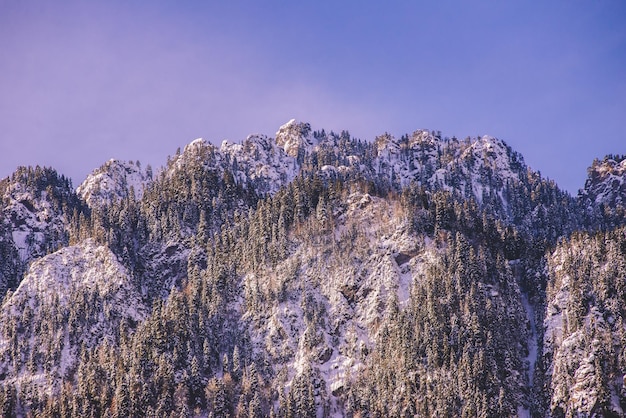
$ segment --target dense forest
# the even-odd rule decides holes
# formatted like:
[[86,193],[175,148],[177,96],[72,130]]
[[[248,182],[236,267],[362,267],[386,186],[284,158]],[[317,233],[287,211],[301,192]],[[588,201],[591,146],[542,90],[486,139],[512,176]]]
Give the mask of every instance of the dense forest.
[[367,142],[344,132],[313,131],[309,124],[290,121],[271,138],[258,135],[219,147],[198,139],[175,153],[158,171],[137,162],[110,161],[94,171],[75,191],[70,181],[51,168],[21,168],[0,183],[0,293],[0,400],[3,416],[308,417],[335,416],[364,417],[404,416],[527,417],[624,416],[626,359],[626,248],[625,209],[626,159],[616,155],[593,161],[585,186],[575,198],[526,165],[521,155],[497,138],[443,138],[438,132],[418,131],[397,139],[387,133]]

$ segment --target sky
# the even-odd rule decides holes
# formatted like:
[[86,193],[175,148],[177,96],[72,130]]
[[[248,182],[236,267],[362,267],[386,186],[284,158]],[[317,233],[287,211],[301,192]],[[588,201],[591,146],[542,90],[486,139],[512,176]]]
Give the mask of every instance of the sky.
[[385,132],[398,136],[420,129],[440,130],[444,136],[464,137],[488,134],[499,138],[524,155],[526,163],[574,195],[583,185],[590,162],[607,154],[626,154],[626,4],[623,0],[503,1],[372,1],[366,0],[266,1],[63,1],[0,0],[0,179],[9,175],[20,165],[48,165],[72,179],[74,186],[110,158],[138,161],[158,168],[181,147],[200,136],[218,145],[225,139],[238,142],[254,132],[273,136],[280,126],[292,118],[310,123],[315,130],[347,130],[354,136],[368,141]]

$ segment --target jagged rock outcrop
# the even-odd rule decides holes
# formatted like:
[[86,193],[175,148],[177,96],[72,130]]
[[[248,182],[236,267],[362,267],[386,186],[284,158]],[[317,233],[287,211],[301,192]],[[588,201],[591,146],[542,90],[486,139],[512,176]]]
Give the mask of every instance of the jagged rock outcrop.
[[588,169],[588,178],[583,189],[579,192],[579,197],[588,204],[603,205],[609,207],[622,206],[626,205],[626,156],[612,156],[607,156],[601,161],[596,159]]
[[96,207],[108,205],[114,201],[128,197],[130,193],[134,194],[135,198],[141,199],[144,189],[149,185],[152,180],[153,173],[151,168],[142,169],[140,163],[130,161],[126,162],[114,159],[111,159],[90,174],[77,189],[78,195],[92,207]]
[[626,311],[626,301],[624,297],[626,288],[626,231],[623,227],[610,232],[599,232],[594,235],[578,234],[560,244],[548,258],[548,282],[543,344],[548,387],[542,389],[550,395],[549,412],[555,416],[623,416],[626,405],[624,386],[624,375],[626,368],[626,357],[623,351],[626,332],[623,316]]
[[291,157],[296,158],[303,155],[307,151],[316,143],[315,139],[312,135],[311,127],[309,123],[298,122],[293,119],[279,128],[275,136],[275,140],[278,147],[282,148],[285,153]]

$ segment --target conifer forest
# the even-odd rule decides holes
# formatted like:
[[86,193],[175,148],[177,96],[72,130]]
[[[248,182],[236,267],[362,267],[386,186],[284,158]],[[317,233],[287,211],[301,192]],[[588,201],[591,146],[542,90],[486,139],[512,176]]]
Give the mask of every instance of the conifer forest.
[[254,134],[239,143],[225,142],[218,146],[200,139],[172,153],[161,168],[118,159],[105,162],[77,186],[51,167],[20,167],[0,182],[0,408],[6,417],[626,417],[626,154],[591,160],[587,180],[575,197],[525,164],[523,156],[495,137],[448,138],[435,131],[419,130],[397,138],[385,133],[370,141],[312,128],[309,124],[291,120],[272,137]]

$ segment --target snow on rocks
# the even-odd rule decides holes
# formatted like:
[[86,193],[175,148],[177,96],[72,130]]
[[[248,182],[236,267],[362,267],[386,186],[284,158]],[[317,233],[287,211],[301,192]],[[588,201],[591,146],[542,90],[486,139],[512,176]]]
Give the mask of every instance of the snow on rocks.
[[580,190],[579,196],[591,203],[597,205],[603,204],[610,207],[614,207],[617,205],[626,205],[626,158],[615,156],[607,156],[601,161],[595,160],[592,165],[588,170],[589,176],[585,184],[584,189]]
[[[190,165],[199,164],[222,175],[227,171],[231,173],[236,183],[244,187],[253,186],[258,194],[273,194],[281,187],[294,179],[299,170],[299,165],[295,157],[291,156],[282,148],[286,145],[278,146],[276,141],[264,135],[252,134],[240,143],[224,140],[218,148],[203,139],[196,139],[186,146],[181,154],[176,156],[168,170],[167,176],[179,170],[183,170]],[[285,133],[282,137],[290,144],[287,148],[294,146],[298,141]]]
[[298,122],[294,119],[291,119],[290,121],[280,127],[276,134],[276,144],[283,149],[286,154],[292,157],[296,158],[299,154],[309,150],[315,145],[316,141],[311,134],[311,126],[307,123]]
[[[9,371],[14,367],[10,361],[0,360],[0,374],[8,374],[21,381],[28,381],[51,388],[57,384],[66,371],[75,365],[81,346],[93,347],[107,340],[114,341],[119,334],[119,323],[125,319],[132,322],[142,321],[147,315],[148,309],[143,305],[140,297],[132,285],[129,272],[109,249],[90,239],[73,246],[66,247],[33,262],[19,286],[4,302],[0,310],[0,319],[6,324],[18,319],[22,321],[21,338],[25,343],[22,349],[31,355],[59,358],[58,363],[50,364],[54,372],[46,374],[48,382],[39,378],[38,370],[25,369]],[[57,318],[67,318],[63,326],[56,330],[55,345],[40,344],[44,336],[37,333],[38,315],[52,315]],[[5,328],[0,328],[0,359],[10,359],[8,339]],[[95,313],[73,312],[78,308],[87,310],[96,309]]]
[[[40,300],[50,300],[57,297],[61,304],[66,304],[68,295],[72,292],[81,289],[95,291],[102,297],[114,297],[126,307],[140,305],[139,300],[131,289],[128,271],[118,260],[108,247],[96,244],[91,238],[79,244],[64,248],[58,251],[33,262],[23,280],[11,297],[17,300],[36,297]],[[133,310],[127,311],[130,317],[136,320],[140,319],[137,312]]]
[[25,264],[32,259],[45,255],[50,249],[54,249],[63,244],[63,240],[67,218],[53,203],[46,190],[37,191],[18,181],[9,182],[3,196],[0,197],[4,204],[0,209],[3,213],[0,217],[5,223],[6,228],[10,231],[10,235],[19,255],[20,261]]
[[224,140],[219,151],[231,162],[233,173],[242,184],[249,181],[256,185],[257,191],[261,193],[274,193],[282,186],[294,179],[298,172],[299,166],[295,157],[286,152],[272,139],[264,135],[250,135],[240,144],[234,144]]
[[508,207],[502,191],[507,184],[520,181],[520,174],[525,168],[522,156],[514,151],[502,141],[489,135],[476,138],[468,138],[462,141],[440,137],[426,130],[417,130],[410,136],[404,136],[399,140],[388,134],[379,135],[374,142],[377,152],[377,158],[373,165],[378,174],[388,175],[392,183],[404,188],[412,181],[417,181],[436,190],[444,190],[458,194],[467,198],[473,198],[480,204],[483,200],[484,195],[494,194],[498,196],[503,207]]
[[[576,310],[582,296],[575,291],[581,287],[580,278],[576,281],[573,269],[572,249],[563,244],[549,256],[548,269],[551,283],[549,283],[544,323],[543,352],[543,360],[548,366],[547,373],[552,390],[550,409],[563,411],[567,416],[593,416],[605,397],[617,398],[622,383],[606,385],[607,394],[603,395],[599,392],[603,386],[600,382],[604,373],[602,369],[603,357],[612,344],[618,344],[612,335],[614,319],[601,311],[601,309],[592,302],[582,311]],[[613,411],[619,412],[618,416],[624,415],[618,402],[611,406]],[[579,248],[577,256],[588,262],[583,250]]]
[[[274,268],[244,277],[244,289],[274,289],[282,295],[278,304],[248,311],[243,315],[253,344],[261,351],[268,353],[277,372],[285,366],[291,371],[286,385],[310,366],[323,381],[331,397],[330,413],[341,411],[336,401],[351,383],[351,377],[356,376],[374,347],[379,323],[385,316],[391,300],[398,300],[402,306],[407,302],[415,271],[420,270],[421,258],[413,236],[409,234],[407,225],[398,217],[393,204],[381,198],[357,192],[347,197],[345,211],[337,216],[335,242],[321,242],[317,245],[297,245],[294,254]],[[340,247],[349,245],[356,248],[348,259],[332,250],[333,245]],[[357,229],[356,236],[351,235]]]
[[87,202],[90,207],[104,206],[128,196],[131,192],[131,187],[136,198],[141,199],[144,190],[152,180],[152,175],[151,170],[142,169],[140,163],[130,161],[126,162],[114,159],[111,159],[90,174],[77,189],[77,193]]

